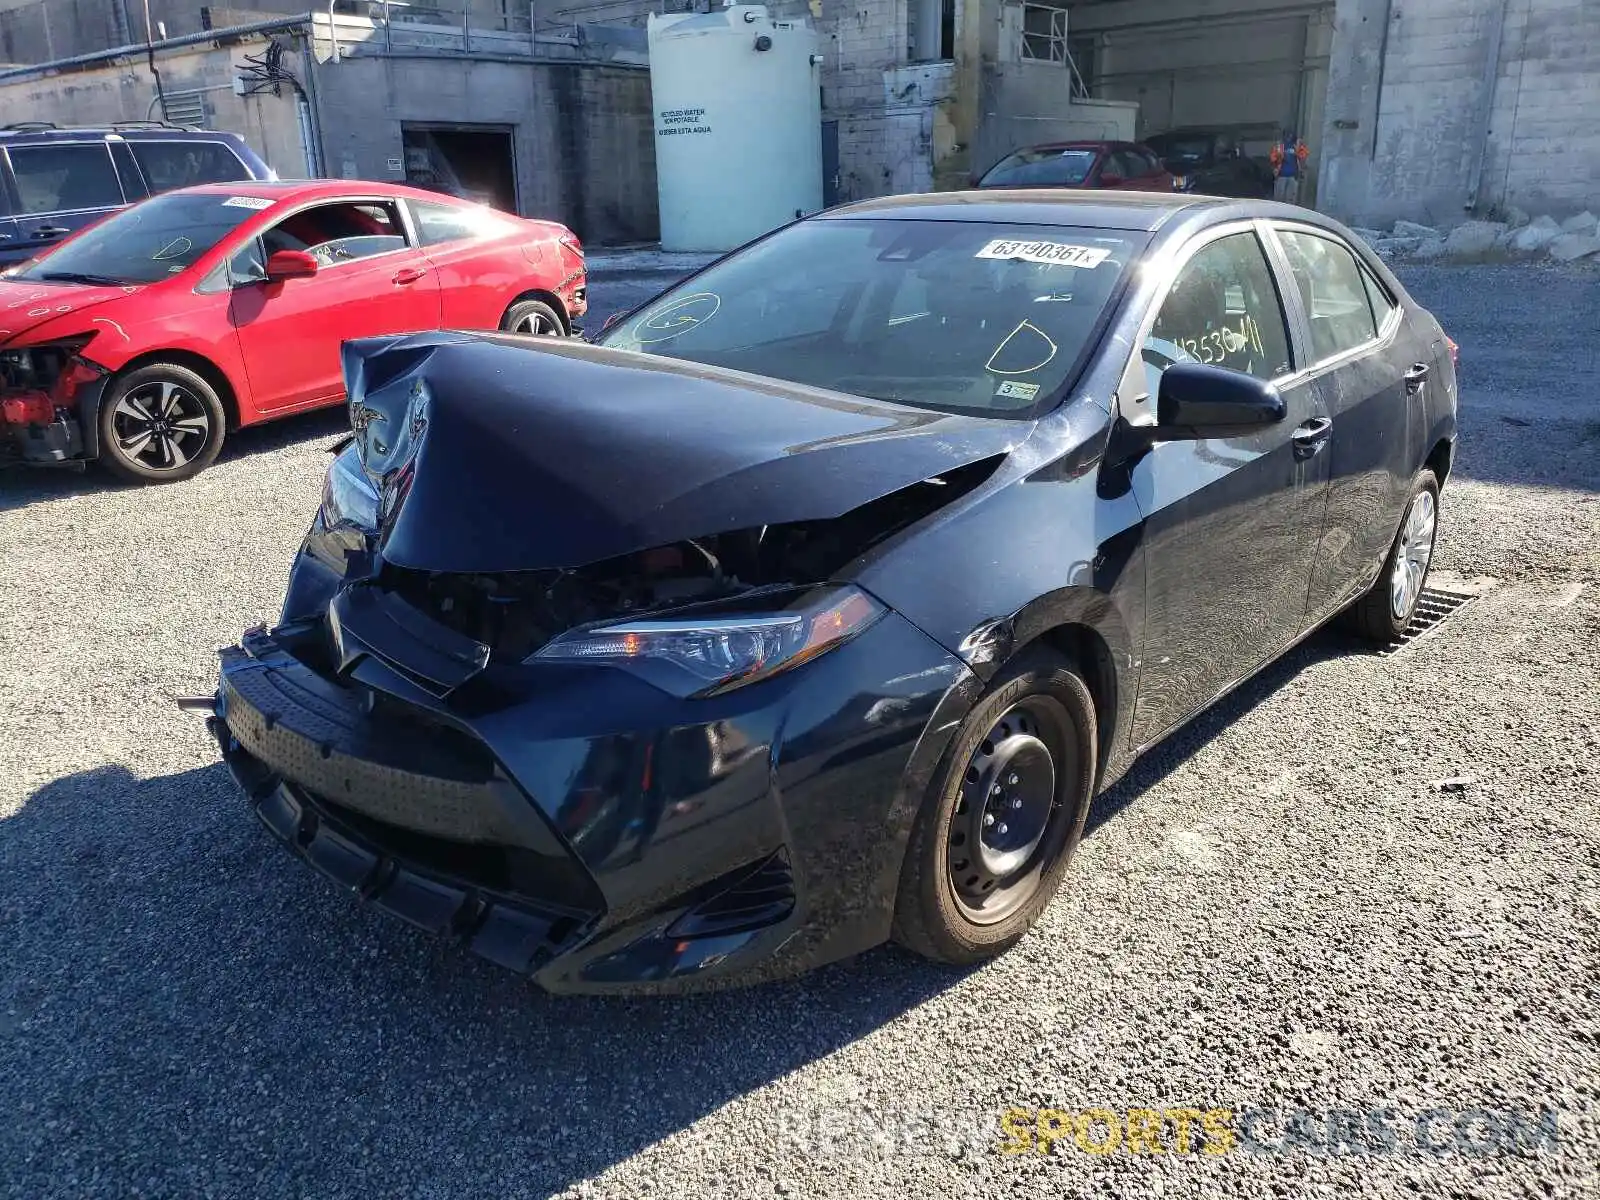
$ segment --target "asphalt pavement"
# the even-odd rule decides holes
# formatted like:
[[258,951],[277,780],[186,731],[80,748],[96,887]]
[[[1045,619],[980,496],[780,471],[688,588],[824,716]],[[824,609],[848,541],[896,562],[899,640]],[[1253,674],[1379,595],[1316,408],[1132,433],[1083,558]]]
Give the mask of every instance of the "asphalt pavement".
[[[362,908],[289,858],[249,816],[198,720],[170,700],[213,688],[216,649],[277,610],[292,552],[314,508],[339,412],[242,432],[203,476],[165,489],[120,488],[101,475],[0,475],[0,1196],[134,1197],[935,1196],[1277,1196],[1590,1197],[1600,1194],[1600,686],[1600,276],[1591,270],[1480,266],[1408,268],[1403,277],[1463,347],[1459,466],[1444,494],[1437,580],[1477,596],[1423,641],[1385,657],[1322,633],[1156,751],[1099,803],[1070,881],[1037,930],[1001,961],[967,972],[934,968],[888,948],[782,986],[671,1001],[554,1000],[507,973]],[[670,279],[647,271],[594,276],[592,327]],[[1130,1137],[1129,1111],[1157,1113],[1163,1153]],[[1233,1132],[1180,1150],[1177,1125],[1208,1120]]]

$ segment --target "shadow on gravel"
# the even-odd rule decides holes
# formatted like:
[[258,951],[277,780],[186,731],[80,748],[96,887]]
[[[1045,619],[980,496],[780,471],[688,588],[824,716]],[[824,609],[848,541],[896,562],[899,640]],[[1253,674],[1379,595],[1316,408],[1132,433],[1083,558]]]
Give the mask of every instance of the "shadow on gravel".
[[963,974],[883,951],[796,981],[701,997],[628,1001],[550,998],[519,978],[364,908],[293,863],[249,815],[227,771],[219,765],[141,782],[114,766],[63,778],[38,791],[0,830],[0,1109],[8,1115],[0,1139],[20,1194],[43,1195],[94,1173],[122,1194],[389,1195],[548,1195],[620,1161],[743,1095],[865,1036],[959,981]]
[[[116,479],[97,465],[91,464],[81,471],[56,468],[0,467],[0,511],[17,510],[58,499],[137,487]],[[325,440],[330,444],[348,429],[348,417],[343,404],[234,431],[228,437],[217,461],[222,463],[257,454],[274,452],[298,443]],[[190,481],[185,482],[166,486],[185,487]]]
[[1086,838],[1137,801],[1140,796],[1163,781],[1227,727],[1242,719],[1256,706],[1309,667],[1320,662],[1345,656],[1369,653],[1370,647],[1335,628],[1325,628],[1279,659],[1267,665],[1261,672],[1142,756],[1119,782],[1095,799],[1085,825]]

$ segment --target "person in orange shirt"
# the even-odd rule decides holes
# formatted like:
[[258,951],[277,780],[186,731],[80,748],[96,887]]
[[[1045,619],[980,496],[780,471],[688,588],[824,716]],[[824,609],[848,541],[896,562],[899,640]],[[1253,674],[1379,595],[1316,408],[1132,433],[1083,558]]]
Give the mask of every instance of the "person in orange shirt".
[[1286,129],[1280,143],[1274,146],[1269,156],[1274,173],[1274,199],[1293,204],[1298,203],[1299,185],[1303,167],[1309,155],[1308,147],[1292,131]]

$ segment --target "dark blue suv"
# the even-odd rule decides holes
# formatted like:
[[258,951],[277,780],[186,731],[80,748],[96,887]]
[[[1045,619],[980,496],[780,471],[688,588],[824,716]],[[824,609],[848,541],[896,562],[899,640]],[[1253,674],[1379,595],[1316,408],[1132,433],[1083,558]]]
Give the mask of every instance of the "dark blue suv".
[[0,267],[27,259],[107,213],[160,192],[202,183],[276,178],[276,173],[236,134],[152,123],[127,123],[104,127],[63,128],[44,121],[0,126]]

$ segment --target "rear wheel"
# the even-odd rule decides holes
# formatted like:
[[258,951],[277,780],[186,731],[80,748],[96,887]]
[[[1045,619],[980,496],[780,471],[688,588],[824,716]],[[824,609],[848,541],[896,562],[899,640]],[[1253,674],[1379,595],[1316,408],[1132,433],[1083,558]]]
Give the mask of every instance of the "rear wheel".
[[227,432],[224,407],[214,388],[194,370],[172,363],[152,363],[125,374],[112,384],[99,410],[100,460],[111,472],[131,482],[173,482],[194,476],[216,459]]
[[1097,734],[1092,696],[1083,680],[1062,657],[1042,649],[1029,652],[1001,674],[965,720],[913,831],[896,903],[894,939],[925,957],[956,964],[975,963],[1002,953],[1026,932],[1054,896],[1080,838],[1092,796],[1097,757]]
[[503,331],[533,336],[563,336],[566,332],[564,323],[553,307],[540,300],[524,300],[513,304],[503,317],[501,327]]
[[1425,469],[1418,477],[1390,553],[1376,583],[1349,609],[1349,625],[1366,639],[1382,644],[1397,642],[1409,627],[1426,582],[1436,538],[1440,492],[1437,479],[1432,469]]

